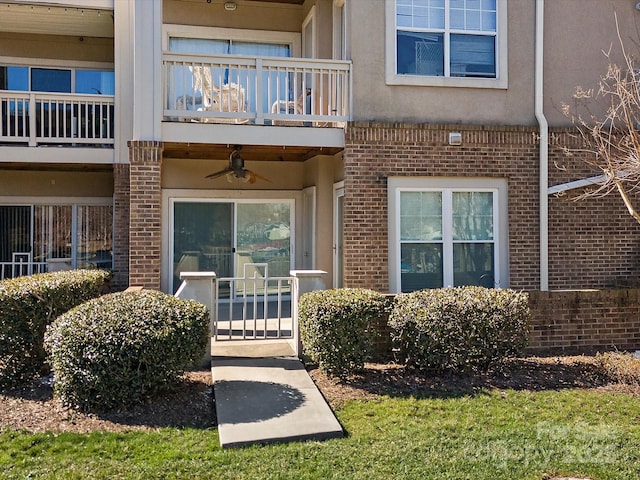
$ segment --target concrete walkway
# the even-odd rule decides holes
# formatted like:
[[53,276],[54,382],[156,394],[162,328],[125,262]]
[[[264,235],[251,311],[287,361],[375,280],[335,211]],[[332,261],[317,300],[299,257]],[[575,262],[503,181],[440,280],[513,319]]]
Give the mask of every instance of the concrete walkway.
[[343,430],[332,411],[306,371],[300,360],[294,356],[290,346],[285,342],[251,340],[246,342],[216,342],[212,348],[212,368],[214,392],[220,442],[223,448],[266,443],[336,438],[343,437]]

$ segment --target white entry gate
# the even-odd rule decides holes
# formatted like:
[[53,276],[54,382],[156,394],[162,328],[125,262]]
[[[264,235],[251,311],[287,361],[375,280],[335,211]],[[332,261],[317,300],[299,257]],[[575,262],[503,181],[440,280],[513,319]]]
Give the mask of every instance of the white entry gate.
[[269,263],[244,263],[243,268],[243,277],[216,278],[215,282],[213,308],[213,341],[261,339],[294,339],[294,329],[292,299],[292,287],[295,281],[295,277],[269,277]]
[[217,278],[215,272],[183,272],[179,275],[183,281],[175,296],[181,298],[195,300],[208,306],[211,314],[211,338],[213,342],[228,342],[248,340],[284,340],[289,342],[297,355],[301,354],[298,330],[297,302],[302,293],[325,288],[321,278],[327,273],[320,270],[292,270],[289,277],[269,277],[268,265],[260,263],[252,264],[245,264],[243,277]]

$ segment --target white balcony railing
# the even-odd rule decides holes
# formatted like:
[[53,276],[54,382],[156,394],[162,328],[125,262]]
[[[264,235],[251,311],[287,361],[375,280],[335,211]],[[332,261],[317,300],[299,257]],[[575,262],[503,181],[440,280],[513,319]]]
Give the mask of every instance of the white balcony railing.
[[314,59],[235,56],[231,55],[204,56],[174,53],[164,53],[163,58],[164,75],[165,121],[179,121],[266,125],[325,126],[340,126],[350,119],[351,105],[351,62],[345,61]]
[[42,144],[77,144],[110,145],[114,143],[114,97],[106,95],[30,92],[0,91],[0,143],[27,143],[31,146]]

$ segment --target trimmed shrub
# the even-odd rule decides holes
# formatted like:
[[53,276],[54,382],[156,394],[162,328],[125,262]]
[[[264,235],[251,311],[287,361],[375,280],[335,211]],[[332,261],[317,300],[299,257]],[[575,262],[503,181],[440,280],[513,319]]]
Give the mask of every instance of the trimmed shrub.
[[595,365],[598,376],[608,383],[618,383],[636,386],[640,386],[640,359],[633,354],[620,352],[608,352],[604,353],[598,353],[595,358]]
[[205,306],[193,301],[182,300],[158,291],[144,290],[135,292],[119,292],[86,302],[56,319],[46,332],[45,345],[49,353],[54,374],[54,392],[64,405],[86,411],[101,411],[124,407],[142,402],[167,385],[177,381],[187,367],[202,359],[209,336],[209,313]]
[[0,387],[14,387],[32,381],[37,375],[49,373],[43,343],[45,329],[56,317],[85,301],[99,296],[110,277],[110,273],[102,270],[71,270],[27,276],[0,281]]
[[363,368],[365,360],[371,351],[372,332],[368,331],[371,321],[386,314],[386,297],[381,294],[367,289],[335,289],[314,291],[301,296],[298,309],[300,333],[304,352],[322,370],[331,375],[343,376]]
[[389,321],[395,346],[402,361],[423,370],[438,372],[467,373],[486,370],[503,359],[521,353],[527,345],[530,315],[527,294],[505,289],[489,289],[481,287],[458,287],[418,291],[397,296]]

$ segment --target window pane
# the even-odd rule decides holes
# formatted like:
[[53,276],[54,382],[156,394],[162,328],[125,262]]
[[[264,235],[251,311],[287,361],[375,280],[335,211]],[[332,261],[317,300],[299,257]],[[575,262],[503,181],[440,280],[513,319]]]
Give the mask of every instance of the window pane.
[[71,93],[71,70],[63,70],[36,68],[32,68],[31,73],[31,91],[53,92]]
[[452,9],[450,12],[450,25],[452,29],[458,29],[463,30],[465,27],[465,21],[464,10],[456,9]]
[[33,257],[34,262],[46,262],[48,271],[64,270],[73,268],[72,261],[72,207],[68,205],[56,205],[50,206],[37,204],[34,208],[34,234]]
[[6,90],[23,91],[28,91],[29,87],[28,76],[28,67],[0,66],[0,89]]
[[401,292],[408,292],[426,288],[440,288],[443,286],[442,263],[442,243],[429,244],[411,243],[411,244],[401,244]]
[[481,20],[480,11],[476,10],[467,10],[465,20],[465,30],[481,30]]
[[174,204],[174,279],[173,286],[175,291],[181,285],[180,273],[188,271],[213,271],[220,277],[232,277],[232,203],[181,203]]
[[445,9],[444,0],[396,0],[396,26],[401,27],[426,28],[444,29]]
[[489,243],[458,243],[453,245],[454,281],[454,286],[473,285],[482,286],[490,288],[495,287],[494,256],[494,245]]
[[443,45],[444,35],[435,33],[423,33],[398,31],[397,38],[397,74],[441,76],[444,74],[444,50]]
[[496,16],[495,12],[491,13],[492,12],[482,12],[482,24],[481,29],[484,31],[491,31],[495,32],[497,27],[496,26]]
[[416,240],[442,240],[442,196],[440,192],[401,192],[401,214],[400,221],[401,241]]
[[31,207],[27,206],[0,206],[0,262],[11,262],[14,253],[22,253],[31,252]]
[[495,37],[491,36],[456,34],[451,34],[451,75],[465,77],[482,77],[493,78],[496,76],[495,53]]
[[111,206],[106,205],[104,206],[77,206],[77,237],[76,241],[77,261],[77,268],[93,268],[112,269],[112,251],[113,211]]
[[76,93],[114,95],[115,87],[114,72],[112,71],[86,70],[76,70]]
[[496,0],[482,0],[482,3],[481,8],[486,11],[496,11]]
[[452,219],[454,240],[493,240],[494,236],[493,215],[493,192],[453,192],[452,200],[453,204],[453,214]]

